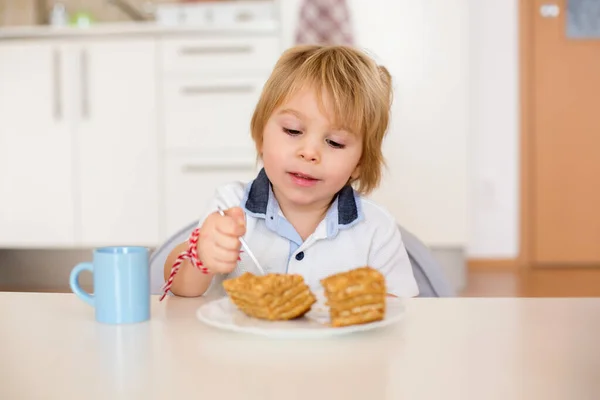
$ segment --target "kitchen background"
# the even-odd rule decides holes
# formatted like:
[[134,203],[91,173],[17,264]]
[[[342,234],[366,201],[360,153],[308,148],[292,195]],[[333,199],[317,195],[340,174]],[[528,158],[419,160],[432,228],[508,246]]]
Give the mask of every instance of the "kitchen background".
[[[88,13],[94,17],[94,19],[100,22],[107,22],[130,21],[132,16],[128,14],[126,10],[118,7],[119,1],[105,0],[66,0],[62,1],[40,0],[0,0],[0,25],[7,26],[30,26],[40,24],[50,23],[51,19],[51,11],[54,6],[63,6],[67,10],[74,13],[79,11]],[[129,5],[142,16],[149,19],[152,19],[153,2],[140,0],[130,0],[123,3]],[[177,3],[177,0],[164,0],[159,3]]]
[[[300,16],[303,0],[151,2],[140,0],[0,0],[0,290],[68,290],[68,272],[77,262],[91,258],[90,248],[108,244],[139,244],[154,247],[179,228],[196,218],[213,187],[231,179],[251,179],[257,169],[248,131],[249,118],[260,89],[279,53],[295,43],[298,30],[311,29]],[[432,248],[453,286],[460,292],[468,288],[467,260],[515,259],[519,254],[519,85],[518,0],[370,0],[348,0],[349,24],[356,45],[368,51],[392,72],[395,92],[390,131],[383,148],[389,164],[382,187],[372,195],[392,212],[398,221]]]

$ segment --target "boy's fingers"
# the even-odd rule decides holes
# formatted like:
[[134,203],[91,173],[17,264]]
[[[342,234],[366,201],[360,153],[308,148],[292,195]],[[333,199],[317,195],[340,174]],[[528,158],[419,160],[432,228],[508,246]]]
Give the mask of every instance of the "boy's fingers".
[[218,262],[230,264],[236,264],[238,260],[239,254],[238,250],[229,250],[220,248],[216,248],[213,256],[214,260]]
[[215,248],[218,248],[230,251],[239,251],[241,244],[237,236],[220,235],[218,238],[215,238],[214,243]]
[[245,227],[245,215],[243,209],[240,207],[233,207],[224,211],[225,215],[228,216],[232,217],[237,223]]
[[241,236],[245,233],[245,227],[237,222],[233,217],[229,216],[225,216],[219,220],[216,226],[217,231],[223,235],[232,236],[236,237]]

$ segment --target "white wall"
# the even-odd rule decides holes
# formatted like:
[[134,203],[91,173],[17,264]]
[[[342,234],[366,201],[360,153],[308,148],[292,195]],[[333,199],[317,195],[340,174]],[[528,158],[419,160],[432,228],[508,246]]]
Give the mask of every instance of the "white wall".
[[[391,71],[396,83],[396,99],[393,109],[393,121],[386,147],[391,174],[376,197],[389,206],[400,221],[432,245],[466,245],[468,256],[476,258],[517,257],[519,236],[519,156],[518,31],[518,0],[397,0],[349,0],[359,46],[370,49]],[[284,46],[291,46],[300,0],[284,0]],[[468,173],[462,171],[464,159]],[[394,187],[400,190],[396,193],[391,192]]]
[[468,255],[474,258],[510,258],[518,256],[519,226],[519,102],[518,69],[518,0],[468,0],[470,16],[470,119],[471,123],[469,145],[469,196]]
[[[389,169],[381,189],[373,197],[384,204],[402,224],[430,245],[441,247],[465,247],[467,238],[467,179],[466,152],[469,120],[468,109],[468,13],[467,0],[396,0],[349,0],[358,46],[367,50],[390,70],[394,80],[395,94],[390,132],[384,147]],[[292,46],[300,0],[282,0],[282,8],[284,47]]]

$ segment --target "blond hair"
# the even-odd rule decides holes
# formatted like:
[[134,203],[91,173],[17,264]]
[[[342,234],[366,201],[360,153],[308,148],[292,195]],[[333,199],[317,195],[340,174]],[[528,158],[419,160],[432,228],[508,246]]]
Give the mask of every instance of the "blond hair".
[[251,121],[251,134],[258,150],[262,147],[263,133],[266,124],[273,112],[305,85],[315,88],[320,108],[323,109],[322,90],[328,98],[336,127],[347,130],[362,137],[363,151],[359,162],[360,168],[358,178],[352,182],[360,193],[367,194],[379,185],[385,161],[382,152],[382,142],[387,130],[389,121],[389,111],[392,99],[391,76],[385,68],[378,65],[365,54],[349,46],[300,45],[286,50],[277,62],[271,75],[265,84]]

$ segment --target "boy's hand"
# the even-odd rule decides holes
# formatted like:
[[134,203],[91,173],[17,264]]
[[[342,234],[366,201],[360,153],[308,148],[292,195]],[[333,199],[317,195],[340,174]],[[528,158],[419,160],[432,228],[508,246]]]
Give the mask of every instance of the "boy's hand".
[[241,245],[239,237],[244,235],[246,230],[245,217],[243,210],[239,207],[234,207],[224,211],[225,216],[222,216],[217,212],[210,214],[205,220],[200,231],[200,237],[198,243],[198,256],[206,268],[213,273],[231,273],[236,267]]

